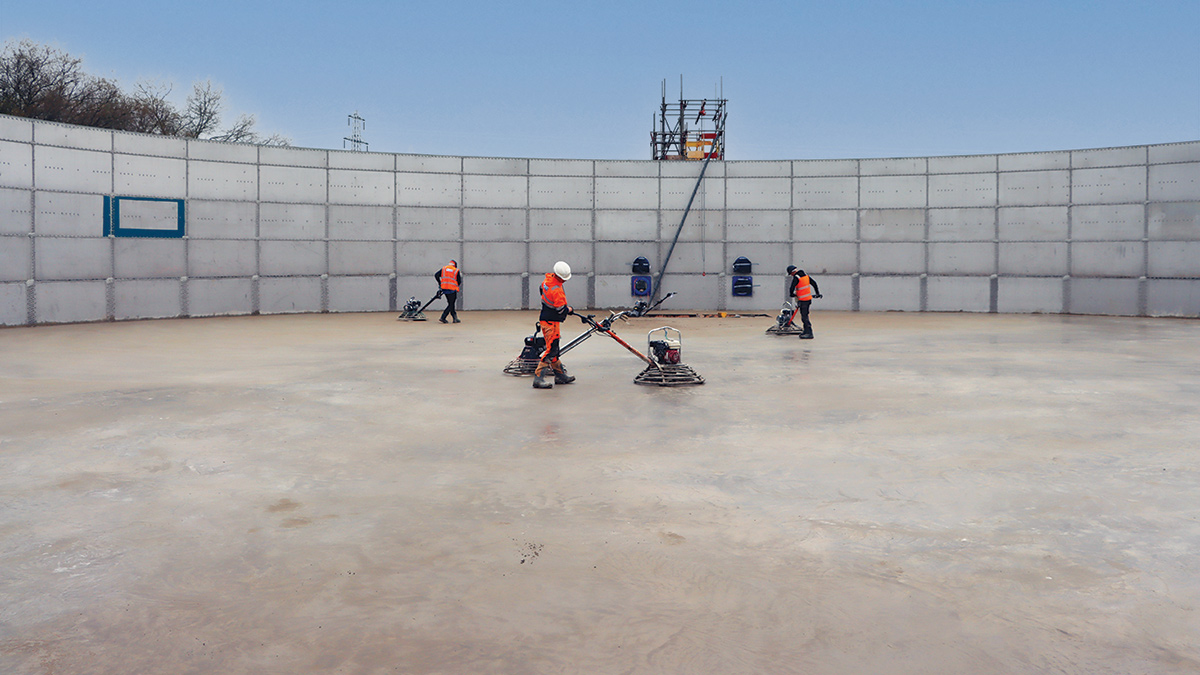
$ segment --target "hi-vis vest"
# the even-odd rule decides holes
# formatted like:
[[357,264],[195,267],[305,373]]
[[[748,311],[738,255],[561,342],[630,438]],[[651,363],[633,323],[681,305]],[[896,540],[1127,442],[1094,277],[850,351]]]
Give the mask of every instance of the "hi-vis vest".
[[798,301],[807,301],[812,299],[812,289],[809,277],[805,275],[798,278],[797,285],[795,289],[795,295]]
[[441,270],[440,279],[440,288],[445,291],[451,291],[455,292],[459,291],[459,287],[457,277],[458,271],[456,267],[452,265],[447,265]]

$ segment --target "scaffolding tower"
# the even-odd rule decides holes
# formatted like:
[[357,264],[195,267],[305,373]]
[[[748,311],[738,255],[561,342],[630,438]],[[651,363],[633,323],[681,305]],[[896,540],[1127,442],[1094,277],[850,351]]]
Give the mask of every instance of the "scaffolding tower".
[[659,114],[651,133],[652,159],[657,160],[724,160],[725,140],[724,133],[727,101],[723,96],[723,82],[714,99],[684,99],[682,77],[680,83],[680,98],[678,103],[668,103],[666,96],[666,80],[662,86],[662,101]]

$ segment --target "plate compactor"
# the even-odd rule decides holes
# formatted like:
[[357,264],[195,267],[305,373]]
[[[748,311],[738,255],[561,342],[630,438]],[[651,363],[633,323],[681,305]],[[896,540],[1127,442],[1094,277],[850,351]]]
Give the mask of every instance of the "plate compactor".
[[422,306],[415,297],[411,297],[405,304],[403,308],[403,312],[398,316],[398,320],[411,321],[427,321],[423,311],[432,303],[443,295],[443,291],[439,289],[433,298],[432,298]]

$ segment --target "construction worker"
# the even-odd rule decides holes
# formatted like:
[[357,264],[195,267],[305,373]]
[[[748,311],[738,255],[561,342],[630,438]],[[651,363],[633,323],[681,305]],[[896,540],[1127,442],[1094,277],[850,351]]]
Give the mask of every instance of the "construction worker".
[[813,334],[809,316],[809,311],[812,298],[822,298],[817,283],[802,270],[793,265],[788,265],[787,272],[791,277],[789,289],[789,296],[795,298],[798,312],[802,322],[802,331],[799,335],[799,339],[813,339]]
[[[573,310],[567,303],[563,283],[571,277],[570,266],[562,260],[553,265],[553,271],[546,274],[540,289],[542,304],[539,322],[546,346],[534,373],[535,377],[532,386],[539,389],[550,389],[556,384],[568,384],[574,381],[575,377],[569,375],[559,359],[560,325],[567,315],[574,314]],[[550,370],[554,372],[553,381],[547,379]]]
[[462,275],[455,260],[450,260],[448,264],[434,274],[439,283],[440,292],[447,299],[447,306],[439,320],[443,324],[447,323],[447,315],[451,316],[454,324],[460,323],[455,307],[458,293],[462,285]]

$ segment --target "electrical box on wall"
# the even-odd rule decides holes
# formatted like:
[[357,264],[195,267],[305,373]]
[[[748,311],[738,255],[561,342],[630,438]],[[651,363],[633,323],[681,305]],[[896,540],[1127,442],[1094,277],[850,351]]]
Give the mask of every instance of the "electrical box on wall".
[[632,262],[631,295],[637,297],[649,297],[652,293],[652,278],[650,275],[650,264],[647,258],[643,256],[639,256]]
[[739,297],[747,297],[753,295],[753,277],[750,275],[752,271],[752,262],[747,258],[743,256],[737,258],[732,265],[733,276],[732,277],[732,295]]

